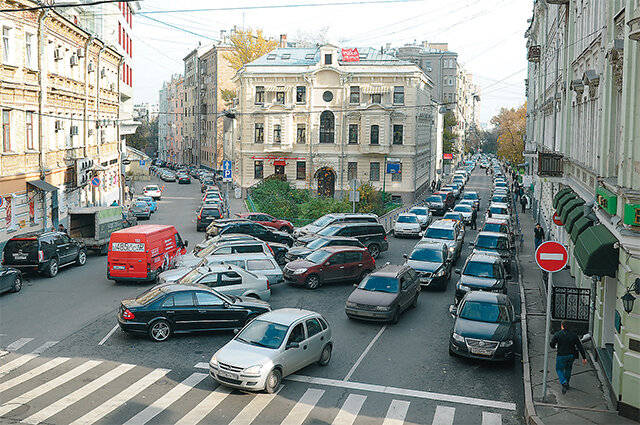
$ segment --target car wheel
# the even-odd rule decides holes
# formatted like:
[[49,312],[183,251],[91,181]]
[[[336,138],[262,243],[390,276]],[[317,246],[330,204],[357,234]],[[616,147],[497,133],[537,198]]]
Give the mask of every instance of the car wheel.
[[21,290],[22,286],[22,278],[20,275],[16,275],[12,288],[13,292],[18,292]]
[[362,272],[359,277],[359,282],[361,282],[365,277],[371,273],[371,271],[370,270],[366,270]]
[[319,361],[318,359],[318,364],[323,367],[328,365],[331,359],[332,353],[332,346],[328,343],[323,349]]
[[48,277],[54,277],[57,275],[59,267],[58,264],[58,260],[55,258],[53,258],[49,261],[46,273]]
[[100,248],[99,253],[101,255],[107,255],[108,253],[108,245],[105,245]]
[[148,334],[151,340],[155,342],[161,342],[165,341],[170,338],[172,331],[171,326],[168,321],[163,320],[159,320],[154,322],[149,329]]
[[286,262],[285,254],[282,250],[282,252],[278,252],[275,257],[276,262],[280,265],[285,264]]
[[454,351],[451,348],[450,346],[448,350],[449,356],[454,357],[456,355]]
[[278,241],[278,243],[280,243],[286,245],[289,247],[291,247],[293,244],[294,243],[290,240],[283,238]]
[[87,256],[87,251],[84,249],[80,249],[76,260],[76,265],[79,266],[83,266],[86,264]]
[[318,288],[320,285],[319,277],[318,276],[314,274],[307,277],[305,283],[308,289],[314,290]]
[[412,302],[411,307],[412,308],[413,308],[417,307],[418,303],[419,292],[416,292],[416,294]]
[[391,323],[393,324],[397,324],[399,320],[400,312],[400,308],[398,305],[395,310],[393,315],[391,319]]
[[370,244],[367,248],[369,251],[371,256],[375,259],[377,259],[380,253],[380,248],[377,244],[373,243],[375,244]]
[[277,369],[273,369],[269,374],[266,379],[265,388],[265,392],[271,394],[275,393],[280,385],[282,377],[281,372]]
[[282,231],[286,232],[290,234],[293,233],[293,229],[289,227],[285,226],[284,226],[279,229],[281,231]]

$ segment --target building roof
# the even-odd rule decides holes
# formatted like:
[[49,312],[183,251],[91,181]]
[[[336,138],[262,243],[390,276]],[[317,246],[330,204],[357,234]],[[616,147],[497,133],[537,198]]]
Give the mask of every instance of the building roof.
[[[312,48],[277,48],[244,66],[310,66],[318,64],[321,60],[320,55],[320,47]],[[338,49],[338,61],[342,66],[355,65],[378,65],[382,64],[411,65],[413,62],[404,61],[386,53],[382,53],[377,49],[369,47],[357,47],[360,56],[360,60],[356,62],[344,62],[342,59],[342,52]]]

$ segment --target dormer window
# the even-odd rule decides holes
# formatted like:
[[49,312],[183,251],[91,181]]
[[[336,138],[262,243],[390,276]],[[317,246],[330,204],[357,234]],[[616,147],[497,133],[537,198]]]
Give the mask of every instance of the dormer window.
[[325,61],[325,65],[331,65],[332,63],[332,54],[326,54],[324,55]]
[[275,60],[276,58],[276,54],[268,54],[267,59],[268,60]]
[[282,54],[281,58],[282,60],[286,60],[290,59],[291,55],[292,54],[286,53],[284,54]]

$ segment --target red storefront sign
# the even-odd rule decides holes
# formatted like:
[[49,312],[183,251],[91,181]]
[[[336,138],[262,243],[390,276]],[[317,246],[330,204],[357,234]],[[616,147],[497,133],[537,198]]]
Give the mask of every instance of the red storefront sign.
[[359,53],[357,48],[352,48],[354,49],[342,49],[342,61],[345,62],[357,62],[360,60]]
[[453,154],[451,153],[443,153],[443,159],[448,160],[454,159],[453,158]]

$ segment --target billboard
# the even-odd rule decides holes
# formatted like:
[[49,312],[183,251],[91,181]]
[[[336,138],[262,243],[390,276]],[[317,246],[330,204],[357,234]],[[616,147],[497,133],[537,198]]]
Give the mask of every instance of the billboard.
[[357,62],[360,60],[359,53],[357,48],[352,48],[354,49],[342,49],[342,61],[345,62]]

